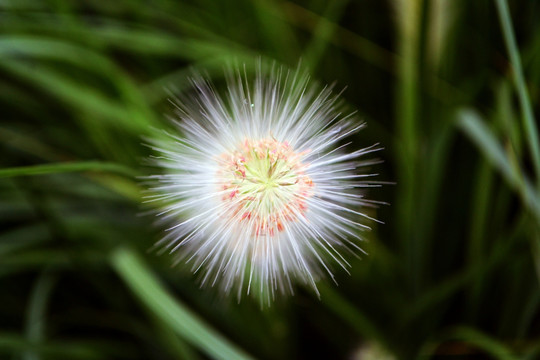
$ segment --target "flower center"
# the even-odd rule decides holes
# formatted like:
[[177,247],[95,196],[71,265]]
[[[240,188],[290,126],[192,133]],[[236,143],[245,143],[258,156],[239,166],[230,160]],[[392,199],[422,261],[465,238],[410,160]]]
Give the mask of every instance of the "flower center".
[[266,235],[273,236],[279,232],[284,231],[287,223],[294,221],[306,211],[306,199],[313,195],[313,183],[310,177],[304,173],[306,167],[300,160],[304,153],[295,153],[287,142],[282,143],[272,138],[266,138],[258,141],[246,140],[232,152],[222,154],[220,158],[221,167],[218,171],[218,177],[223,195],[222,200],[227,203],[226,214],[229,218],[236,221],[255,235]]

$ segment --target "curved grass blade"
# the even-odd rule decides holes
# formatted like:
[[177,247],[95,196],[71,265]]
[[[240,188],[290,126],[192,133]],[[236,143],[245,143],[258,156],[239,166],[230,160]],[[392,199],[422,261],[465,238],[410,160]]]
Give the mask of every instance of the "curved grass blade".
[[[26,333],[27,340],[31,343],[37,345],[43,342],[45,333],[45,321],[46,311],[56,279],[55,275],[45,270],[38,279],[32,292],[27,310]],[[23,356],[23,360],[39,360],[41,357],[35,352],[29,349]]]
[[508,51],[514,75],[513,79],[517,90],[520,104],[523,114],[524,127],[529,148],[532,156],[537,182],[537,187],[540,187],[540,148],[538,136],[538,132],[530,99],[524,77],[523,70],[517,45],[512,27],[512,23],[509,10],[508,5],[506,0],[495,0],[503,33],[504,38]]
[[[77,359],[86,360],[100,360],[104,358],[103,348],[99,348],[94,344],[72,341],[68,342],[64,341],[60,342],[50,342],[42,344],[35,344],[29,341],[17,334],[1,332],[0,335],[0,355],[3,358],[17,358],[8,356],[10,355],[22,354],[29,351],[51,358],[58,359],[68,359],[73,360]],[[129,358],[130,355],[133,356],[132,352],[126,353],[125,349],[121,352],[117,350],[114,354],[115,358]],[[127,354],[123,356],[122,352]],[[3,357],[5,354],[8,357]]]
[[216,359],[224,359],[247,360],[252,358],[243,351],[231,343],[188,309],[185,305],[171,296],[155,276],[134,251],[128,248],[120,248],[113,252],[111,259],[112,265],[118,274],[126,283],[138,298],[158,316],[162,321],[170,326],[177,334],[209,356]]
[[487,158],[498,170],[511,188],[515,190],[521,198],[525,206],[532,212],[538,224],[540,224],[540,199],[530,182],[520,170],[517,166],[513,166],[506,153],[496,139],[494,134],[484,123],[480,117],[476,112],[469,110],[461,110],[458,114],[458,123],[461,128],[480,149]]
[[93,161],[84,161],[82,162],[69,162],[48,164],[8,168],[0,169],[0,178],[4,178],[22,176],[26,176],[41,175],[59,173],[93,171],[99,171],[110,172],[129,176],[133,176],[135,175],[133,171],[127,167],[116,163]]
[[478,330],[468,327],[456,327],[449,332],[443,339],[443,341],[448,340],[459,340],[471,345],[478,349],[479,349],[490,355],[495,359],[504,360],[517,360],[518,358],[505,344]]

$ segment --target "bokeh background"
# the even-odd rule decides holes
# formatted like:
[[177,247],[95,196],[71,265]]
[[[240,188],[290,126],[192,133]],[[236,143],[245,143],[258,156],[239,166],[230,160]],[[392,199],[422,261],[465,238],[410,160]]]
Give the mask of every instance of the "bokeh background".
[[[540,359],[540,161],[535,114],[540,94],[540,1],[469,0],[292,0],[202,0],[110,1],[88,0],[0,0],[0,359]],[[386,224],[374,226],[364,246],[369,255],[352,260],[351,275],[337,271],[338,287],[329,281],[320,281],[320,299],[311,291],[299,287],[293,297],[279,297],[272,306],[262,308],[256,298],[222,299],[213,289],[201,289],[187,269],[171,267],[171,258],[148,250],[161,236],[152,216],[141,216],[141,182],[136,178],[156,171],[142,165],[150,150],[141,144],[153,130],[170,127],[165,115],[172,113],[167,88],[179,94],[188,89],[192,71],[206,72],[218,86],[223,83],[223,67],[232,61],[251,64],[260,59],[295,68],[300,60],[317,82],[347,89],[342,96],[369,126],[353,139],[357,149],[378,142],[386,149],[377,155],[385,161],[374,169],[380,180],[396,183],[371,190],[368,197],[389,203],[374,214]]]

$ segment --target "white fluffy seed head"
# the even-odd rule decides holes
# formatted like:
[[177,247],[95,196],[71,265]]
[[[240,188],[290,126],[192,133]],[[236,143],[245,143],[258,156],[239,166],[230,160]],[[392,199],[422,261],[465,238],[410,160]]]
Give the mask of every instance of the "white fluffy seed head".
[[377,145],[346,153],[351,144],[343,143],[347,137],[364,127],[350,115],[342,116],[337,96],[328,88],[321,89],[310,83],[307,75],[297,72],[285,72],[275,68],[265,71],[259,69],[253,82],[238,71],[228,71],[227,92],[222,98],[209,82],[201,78],[193,79],[195,94],[175,99],[177,132],[152,141],[152,147],[158,155],[153,160],[162,174],[150,177],[152,184],[149,199],[160,204],[159,218],[169,224],[166,234],[158,245],[176,255],[178,260],[192,264],[193,271],[199,273],[203,285],[219,285],[227,294],[235,289],[239,298],[243,292],[259,294],[267,301],[273,299],[276,292],[293,293],[293,282],[306,283],[316,290],[316,281],[325,273],[331,275],[332,265],[338,264],[346,270],[349,265],[342,254],[345,250],[361,251],[357,244],[369,218],[361,209],[374,203],[364,199],[361,189],[374,184],[364,179],[374,174],[361,174],[361,168],[374,162],[359,158],[378,149]]

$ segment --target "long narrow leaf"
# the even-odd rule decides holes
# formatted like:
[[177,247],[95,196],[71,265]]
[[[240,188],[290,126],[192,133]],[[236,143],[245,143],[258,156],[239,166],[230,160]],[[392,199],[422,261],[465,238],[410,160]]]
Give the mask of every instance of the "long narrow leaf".
[[0,169],[0,178],[4,178],[21,176],[40,175],[71,172],[92,171],[103,171],[117,173],[130,176],[135,174],[128,168],[119,164],[95,161],[84,161],[82,162],[71,162],[47,164],[30,166],[16,167]]
[[538,130],[536,124],[530,99],[525,81],[519,53],[512,27],[512,23],[508,6],[506,0],[495,0],[497,7],[500,20],[505,41],[508,51],[514,74],[514,82],[518,93],[520,105],[523,113],[524,128],[526,132],[526,136],[532,156],[537,179],[537,185],[540,185],[540,148],[538,136]]
[[498,170],[507,182],[518,194],[521,198],[523,202],[532,212],[540,225],[540,199],[532,186],[525,176],[521,173],[517,167],[513,166],[510,160],[490,129],[485,125],[478,114],[470,110],[463,110],[458,113],[459,125],[463,130],[480,149],[488,159]]
[[452,332],[450,336],[451,339],[460,340],[472,345],[484,351],[492,356],[496,359],[505,360],[511,360],[518,359],[506,345],[499,341],[475,329],[467,327],[457,327]]
[[225,360],[229,359],[244,360],[251,359],[251,357],[231,343],[202,320],[177,299],[171,296],[135,252],[127,248],[121,248],[113,252],[111,259],[112,264],[119,275],[127,284],[138,298],[156,314],[160,319],[166,323],[188,342],[197,347],[212,358]]

